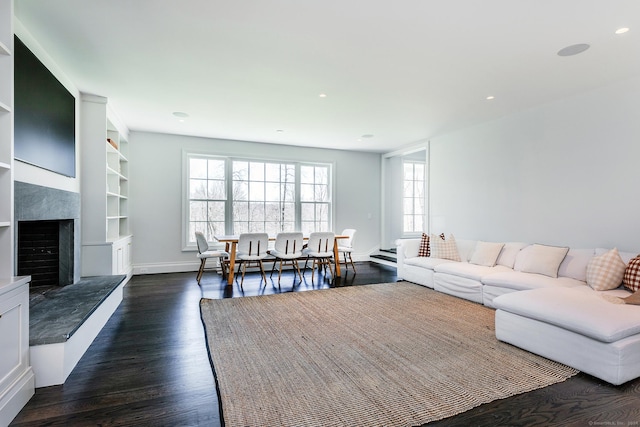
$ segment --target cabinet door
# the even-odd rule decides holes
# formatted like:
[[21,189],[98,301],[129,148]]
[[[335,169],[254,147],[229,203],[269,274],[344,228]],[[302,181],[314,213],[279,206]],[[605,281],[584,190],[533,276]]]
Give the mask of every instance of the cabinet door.
[[4,390],[20,376],[26,367],[26,354],[24,350],[26,346],[25,339],[25,326],[24,321],[27,317],[25,310],[28,310],[28,295],[26,295],[26,305],[24,301],[25,297],[24,293],[22,293],[0,302],[0,391]]

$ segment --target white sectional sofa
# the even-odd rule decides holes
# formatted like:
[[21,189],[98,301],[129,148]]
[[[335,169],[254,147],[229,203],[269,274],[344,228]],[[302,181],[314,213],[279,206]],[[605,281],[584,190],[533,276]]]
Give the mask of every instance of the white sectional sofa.
[[[501,340],[565,364],[614,384],[620,384],[640,376],[640,305],[613,304],[607,296],[623,298],[632,294],[622,287],[605,291],[595,291],[587,283],[587,267],[594,256],[605,253],[609,249],[565,249],[562,261],[551,273],[541,274],[532,263],[540,258],[540,245],[517,242],[505,242],[494,265],[481,265],[473,262],[478,240],[455,240],[461,261],[419,256],[420,238],[397,240],[398,278],[429,287],[441,292],[473,301],[496,309],[496,337]],[[638,254],[620,252],[621,259],[627,264]]]

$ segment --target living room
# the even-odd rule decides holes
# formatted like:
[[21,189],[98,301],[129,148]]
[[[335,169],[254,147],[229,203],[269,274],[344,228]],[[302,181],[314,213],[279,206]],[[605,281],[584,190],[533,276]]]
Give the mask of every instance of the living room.
[[[267,138],[238,140],[221,134],[204,136],[131,126],[128,133],[130,171],[129,206],[130,227],[134,236],[132,248],[132,271],[134,275],[183,272],[197,269],[195,246],[185,227],[184,153],[195,153],[229,157],[250,156],[261,159],[323,162],[332,165],[334,173],[334,229],[353,227],[360,231],[355,255],[359,261],[402,236],[388,221],[397,214],[395,194],[385,187],[389,172],[388,161],[409,151],[424,150],[428,166],[428,231],[452,233],[464,238],[492,241],[523,241],[577,247],[616,247],[622,251],[640,251],[640,233],[635,225],[640,202],[634,195],[640,132],[640,60],[638,56],[638,6],[632,2],[620,2],[606,7],[590,1],[588,18],[574,25],[578,30],[553,44],[547,39],[539,46],[519,38],[520,46],[512,46],[511,57],[493,70],[461,75],[459,62],[449,68],[463,91],[474,95],[465,105],[477,115],[464,116],[454,125],[442,119],[440,128],[423,128],[384,147],[363,150],[300,146],[276,142],[273,129]],[[103,95],[117,104],[118,98],[98,87],[78,86],[62,62],[43,46],[50,42],[37,36],[47,28],[31,27],[17,14],[13,30],[78,100],[81,91]],[[69,178],[20,162],[14,162],[13,180],[78,193],[82,184],[78,178]],[[576,56],[560,57],[555,52],[572,43],[589,43],[592,47]],[[540,68],[527,70],[520,66],[529,55],[543,58]],[[519,76],[499,93],[493,91],[497,81],[510,73]],[[363,142],[383,140],[383,133],[363,128],[357,135],[375,133],[374,138],[364,138]],[[546,92],[561,77],[575,84]],[[554,8],[541,8],[532,16],[531,21]],[[622,26],[631,28],[626,34],[614,34]],[[588,7],[578,2],[569,2],[578,10]],[[136,63],[117,64],[130,69]],[[511,104],[509,98],[528,101]],[[499,1],[493,7],[499,9],[506,6]],[[167,110],[165,121],[171,120],[171,110]],[[128,116],[116,110],[125,123]],[[338,96],[330,91],[325,100]],[[563,17],[573,16],[565,9]],[[293,132],[284,128],[284,136]],[[317,111],[327,114],[323,106]]]

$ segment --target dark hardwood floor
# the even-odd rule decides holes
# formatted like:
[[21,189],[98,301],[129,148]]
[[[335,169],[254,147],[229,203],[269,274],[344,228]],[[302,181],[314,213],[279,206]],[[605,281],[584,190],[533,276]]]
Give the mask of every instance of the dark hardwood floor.
[[[226,298],[396,281],[395,269],[368,263],[357,263],[358,274],[354,275],[351,271],[333,283],[320,277],[312,284],[308,274],[302,284],[289,272],[285,273],[279,289],[276,276],[264,286],[258,274],[252,273],[245,278],[243,290],[238,285],[228,286],[214,273],[206,272],[199,287],[195,280],[195,272],[157,275],[135,276],[125,288],[122,303],[63,385],[36,389],[35,395],[13,422],[11,426],[139,426],[219,426],[220,418],[215,385],[206,349],[198,305],[200,298]],[[640,379],[616,388],[582,373],[565,382],[517,396],[483,405],[460,415],[433,423],[428,426],[640,426]]]

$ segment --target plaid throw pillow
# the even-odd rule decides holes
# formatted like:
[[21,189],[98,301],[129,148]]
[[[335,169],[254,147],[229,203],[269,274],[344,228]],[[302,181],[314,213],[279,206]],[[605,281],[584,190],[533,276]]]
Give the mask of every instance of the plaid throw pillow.
[[441,236],[431,235],[430,241],[431,245],[432,253],[432,257],[436,258],[447,259],[455,261],[461,261],[457,248],[456,242],[454,236],[451,234],[448,239],[444,239],[443,233]]
[[624,273],[623,280],[624,287],[633,292],[640,290],[640,255],[635,258],[631,259]]
[[420,244],[418,255],[420,257],[430,257],[430,252],[429,237],[426,233],[422,233],[422,238]]
[[620,256],[617,248],[615,248],[601,255],[593,257],[588,263],[586,273],[586,282],[591,288],[597,291],[602,291],[614,289],[620,286],[622,282],[626,267],[626,265]]

